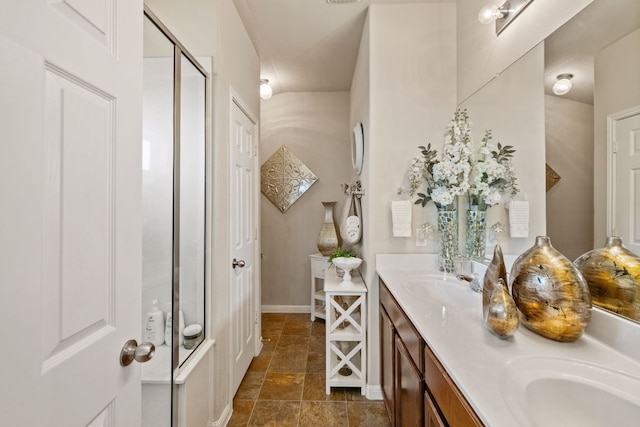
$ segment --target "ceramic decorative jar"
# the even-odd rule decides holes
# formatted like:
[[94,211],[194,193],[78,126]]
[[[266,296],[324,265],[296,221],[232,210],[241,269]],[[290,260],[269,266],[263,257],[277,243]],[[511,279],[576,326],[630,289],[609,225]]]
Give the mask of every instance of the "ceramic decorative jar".
[[492,260],[488,266],[483,279],[483,288],[482,292],[483,296],[483,317],[486,318],[489,304],[489,300],[493,291],[497,284],[499,279],[503,280],[506,285],[507,281],[507,274],[502,251],[500,245],[496,245],[494,248],[494,252]]
[[573,262],[583,275],[589,287],[593,304],[640,322],[640,257],[624,247],[621,238],[616,236],[607,237],[604,248],[598,248],[584,254]]
[[591,301],[588,286],[580,271],[565,257],[551,246],[550,238],[546,236],[537,236],[535,245],[517,258],[511,270],[511,294],[520,313],[520,321],[524,326],[540,335],[553,340],[564,342],[571,342],[577,340],[585,330],[591,318]]
[[341,246],[341,240],[335,225],[335,207],[338,202],[322,202],[324,209],[324,220],[318,237],[317,244],[318,249],[322,255],[327,256],[329,255]]
[[506,282],[499,278],[498,281],[492,291],[488,299],[488,303],[486,313],[484,317],[484,324],[493,334],[502,339],[508,338],[514,335],[519,326],[519,317],[517,308],[514,301],[509,293]]

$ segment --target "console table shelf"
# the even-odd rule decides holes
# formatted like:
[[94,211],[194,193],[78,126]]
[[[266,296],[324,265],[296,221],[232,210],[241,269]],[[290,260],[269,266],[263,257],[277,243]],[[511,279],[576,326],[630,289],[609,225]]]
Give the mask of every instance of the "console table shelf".
[[330,394],[331,387],[359,387],[363,396],[366,391],[366,297],[367,289],[358,271],[352,271],[352,282],[343,282],[336,274],[335,265],[325,270],[324,286],[326,307],[326,393]]
[[317,318],[325,319],[325,295],[324,288],[325,270],[329,268],[328,256],[324,256],[320,253],[317,253],[309,255],[311,267],[311,299],[310,303],[311,321],[313,321]]

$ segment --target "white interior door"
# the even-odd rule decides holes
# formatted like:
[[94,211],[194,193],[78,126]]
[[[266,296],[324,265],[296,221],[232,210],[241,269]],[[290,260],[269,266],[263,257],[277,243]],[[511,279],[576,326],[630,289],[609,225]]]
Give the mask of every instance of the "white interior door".
[[232,395],[234,395],[255,354],[257,335],[255,329],[257,310],[255,300],[257,281],[256,275],[255,252],[257,234],[255,204],[256,189],[255,160],[257,155],[256,124],[234,100],[232,104],[231,121],[231,154],[232,158],[231,179],[231,256],[236,263],[231,274],[232,278],[230,293],[231,300],[232,350]]
[[634,253],[640,254],[640,108],[635,114],[614,121],[613,135],[616,147],[615,164],[614,197],[613,206],[614,210],[613,225],[613,234],[620,236],[625,246]]
[[2,286],[0,334],[4,343],[0,365],[3,386],[0,393],[0,424],[10,426],[127,426],[139,424],[140,387],[138,366],[120,367],[119,353],[127,338],[139,339],[141,234],[140,230],[142,2],[130,0],[27,0],[2,2],[0,17],[0,129],[2,133],[0,148],[0,275]]

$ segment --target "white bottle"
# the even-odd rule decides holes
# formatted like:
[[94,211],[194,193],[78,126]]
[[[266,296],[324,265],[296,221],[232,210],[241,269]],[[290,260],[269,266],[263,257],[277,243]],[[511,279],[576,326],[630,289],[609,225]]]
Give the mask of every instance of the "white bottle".
[[[171,346],[173,336],[173,332],[172,330],[173,326],[172,321],[172,309],[170,308],[167,311],[166,317],[165,334],[164,338],[166,343]],[[182,345],[184,341],[183,331],[185,326],[184,317],[182,310],[179,310],[178,340],[178,345]],[[171,303],[166,304],[170,307],[170,304]]]
[[144,340],[152,343],[157,346],[161,345],[165,342],[164,331],[164,316],[162,311],[157,306],[157,300],[152,300],[153,306],[151,311],[147,313],[146,319]]
[[172,331],[172,311],[171,304],[167,302],[168,309],[166,313],[166,315],[165,336],[164,334],[165,341],[168,346],[172,346],[172,340],[173,336]]
[[183,312],[182,310],[179,310],[179,329],[178,333],[179,339],[179,345],[183,345],[184,341],[184,337],[183,333],[185,326],[185,322]]

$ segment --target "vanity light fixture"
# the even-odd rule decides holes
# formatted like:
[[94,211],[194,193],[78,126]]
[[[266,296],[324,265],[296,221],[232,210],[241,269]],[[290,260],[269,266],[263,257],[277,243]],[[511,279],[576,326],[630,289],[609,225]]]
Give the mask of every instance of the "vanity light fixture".
[[492,3],[485,5],[480,11],[478,15],[478,20],[483,24],[488,24],[495,23],[496,34],[499,34],[534,0],[507,0],[498,5]]
[[568,73],[564,73],[557,76],[557,80],[554,84],[552,88],[553,93],[557,95],[564,95],[568,93],[572,88],[572,84],[571,79],[574,77],[573,74]]
[[268,79],[261,79],[260,82],[261,82],[260,87],[260,96],[261,98],[266,100],[271,98],[273,92]]
[[488,4],[482,7],[478,15],[478,19],[480,23],[485,24],[490,24],[494,22],[499,18],[504,18],[508,14],[509,10],[505,7],[506,1],[504,5],[498,6],[494,4]]

